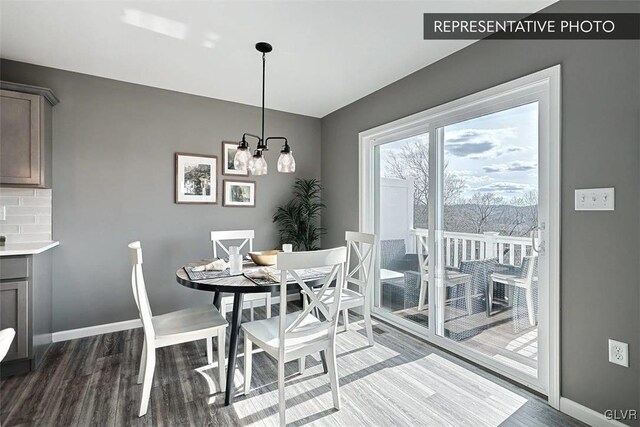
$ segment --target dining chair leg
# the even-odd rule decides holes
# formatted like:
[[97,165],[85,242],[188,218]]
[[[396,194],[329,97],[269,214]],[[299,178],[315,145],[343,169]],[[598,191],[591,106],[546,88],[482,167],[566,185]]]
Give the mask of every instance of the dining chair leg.
[[366,331],[370,347],[374,345],[374,338],[372,326],[371,312],[371,308],[369,303],[365,303],[364,308],[363,306],[363,311],[365,326]]
[[226,363],[225,354],[225,347],[224,345],[226,333],[226,328],[220,328],[217,335],[218,341],[217,349],[218,365],[220,390],[225,390],[226,378],[226,372],[225,367]]
[[144,380],[142,394],[140,404],[139,418],[147,413],[148,405],[150,398],[150,393],[153,381],[153,376],[155,367],[156,357],[154,348],[148,347],[147,350],[146,360],[144,374]]
[[340,393],[339,388],[336,357],[335,350],[335,343],[331,343],[327,350],[329,375],[331,387],[334,406],[335,409],[340,409]]
[[144,373],[146,365],[146,348],[147,344],[145,338],[143,345],[140,361],[139,373],[138,376],[137,383],[140,384],[143,382],[144,377]]
[[471,281],[467,282],[465,287],[466,291],[465,297],[466,297],[467,314],[470,315],[472,314],[472,304],[471,285]]
[[267,293],[266,298],[266,318],[271,318],[271,293]]
[[252,355],[253,345],[248,336],[245,332],[244,341],[244,393],[245,395],[249,394],[250,390],[250,386],[252,373]]
[[323,367],[323,371],[326,375],[328,372],[327,359],[326,352],[323,350],[321,350],[320,353],[321,362]]
[[279,403],[279,417],[281,426],[286,426],[285,407],[286,402],[285,397],[285,379],[284,360],[279,358],[278,363],[278,381]]
[[344,309],[343,312],[343,317],[344,331],[347,331],[349,326],[349,318],[348,309]]
[[305,369],[306,360],[306,356],[302,356],[304,357],[300,357],[298,361],[299,367],[299,374],[301,375],[304,373]]
[[213,339],[212,337],[208,337],[204,340],[206,341],[207,363],[209,365],[213,364]]

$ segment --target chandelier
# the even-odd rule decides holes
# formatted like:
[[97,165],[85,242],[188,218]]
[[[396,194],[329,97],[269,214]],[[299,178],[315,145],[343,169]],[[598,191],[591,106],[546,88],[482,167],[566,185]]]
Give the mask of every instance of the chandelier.
[[[262,131],[261,136],[248,133],[244,133],[237,149],[234,159],[234,165],[235,169],[245,171],[248,169],[252,175],[266,175],[268,169],[265,157],[264,152],[268,151],[268,142],[271,140],[282,140],[284,143],[277,164],[277,171],[283,173],[294,173],[296,166],[292,151],[288,143],[287,138],[279,136],[265,138],[264,131],[265,89],[265,76],[266,54],[272,51],[272,47],[269,43],[263,42],[259,42],[255,46],[258,51],[262,53]],[[252,157],[250,147],[247,138],[253,138],[257,140],[256,149]]]

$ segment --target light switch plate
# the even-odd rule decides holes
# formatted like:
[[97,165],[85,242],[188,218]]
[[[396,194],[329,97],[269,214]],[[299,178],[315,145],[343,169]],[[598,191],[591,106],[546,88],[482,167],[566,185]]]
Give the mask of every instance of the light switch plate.
[[6,219],[6,206],[0,206],[0,221],[5,221]]
[[591,189],[575,189],[575,211],[611,211],[615,210],[615,193],[614,188],[595,188]]

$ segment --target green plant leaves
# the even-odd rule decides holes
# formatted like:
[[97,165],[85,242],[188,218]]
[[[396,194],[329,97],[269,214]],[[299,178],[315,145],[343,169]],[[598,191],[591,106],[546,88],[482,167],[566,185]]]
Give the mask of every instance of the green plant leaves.
[[294,187],[294,198],[283,206],[277,208],[273,218],[273,222],[278,224],[281,244],[286,243],[292,243],[294,250],[320,250],[319,243],[320,238],[326,231],[319,225],[321,213],[325,206],[321,201],[321,194],[322,188],[319,180],[315,179],[303,179],[297,178]]

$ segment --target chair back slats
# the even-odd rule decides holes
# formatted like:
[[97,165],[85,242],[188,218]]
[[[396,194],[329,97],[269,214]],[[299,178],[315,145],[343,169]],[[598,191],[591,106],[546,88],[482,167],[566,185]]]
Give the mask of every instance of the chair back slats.
[[152,313],[146,290],[142,268],[142,251],[140,241],[129,243],[130,258],[132,266],[132,275],[131,273],[132,288],[136,305],[142,322],[145,335],[151,340],[155,338],[155,333],[152,322]]
[[427,236],[423,235],[416,236],[417,241],[418,255],[419,266],[422,277],[427,277],[428,271],[428,240]]
[[[283,353],[286,340],[301,336],[309,336],[326,332],[334,334],[336,330],[340,299],[345,277],[344,266],[347,256],[347,247],[340,247],[334,249],[306,252],[279,253],[277,259],[277,267],[280,271],[281,276],[280,283],[280,320],[279,329],[280,348]],[[287,303],[287,280],[290,274],[309,298],[309,303],[306,308],[299,313],[292,323],[286,325]],[[313,293],[307,283],[303,281],[295,270],[319,268],[330,268],[330,272],[323,278],[321,287]],[[320,302],[334,280],[336,281],[332,306],[328,307]],[[320,323],[308,324],[303,324],[304,320],[315,310],[323,314],[319,317]]]
[[210,235],[212,244],[214,258],[218,258],[218,251],[222,250],[222,256],[229,256],[229,249],[230,245],[225,244],[225,242],[234,241],[242,241],[238,247],[241,254],[244,247],[248,245],[248,250],[249,252],[253,251],[253,242],[255,235],[254,230],[231,230],[229,231],[212,231]]
[[372,234],[346,231],[345,236],[347,243],[348,254],[347,252],[345,287],[350,283],[358,286],[360,294],[367,295],[373,272],[374,262],[378,245],[376,236]]

